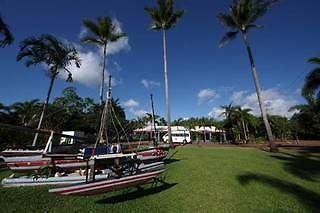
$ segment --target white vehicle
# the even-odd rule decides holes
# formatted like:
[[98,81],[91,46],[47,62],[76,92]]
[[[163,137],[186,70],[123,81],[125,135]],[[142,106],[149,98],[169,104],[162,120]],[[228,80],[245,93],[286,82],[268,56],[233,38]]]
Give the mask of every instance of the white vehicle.
[[[172,131],[172,142],[175,143],[191,143],[191,141],[190,132],[186,130],[181,130],[177,131]],[[168,134],[169,133],[166,133],[163,137],[163,141],[167,143],[168,141],[169,143]]]

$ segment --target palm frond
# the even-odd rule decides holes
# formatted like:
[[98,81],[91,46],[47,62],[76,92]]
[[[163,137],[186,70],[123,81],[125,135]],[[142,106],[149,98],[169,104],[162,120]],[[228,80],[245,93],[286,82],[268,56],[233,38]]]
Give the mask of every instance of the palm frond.
[[22,41],[20,46],[20,50],[17,56],[17,61],[24,60],[27,67],[32,65],[36,65],[42,63],[46,64],[49,68],[49,73],[50,77],[55,78],[61,69],[65,69],[65,68],[73,63],[79,68],[81,63],[77,50],[73,46],[69,44],[65,44],[60,41],[53,36],[48,34],[44,34],[38,37],[31,37],[26,39]]
[[220,41],[219,44],[219,48],[222,48],[223,47],[232,40],[236,38],[236,37],[239,32],[240,31],[230,31],[232,32],[227,32]]
[[227,14],[223,13],[219,13],[217,17],[220,23],[224,25],[224,26],[232,29],[236,29],[238,28],[237,24],[236,24],[231,16]]
[[83,21],[83,25],[88,29],[95,35],[97,35],[95,36],[99,35],[99,29],[97,25],[92,21],[88,19],[84,19]]
[[112,34],[110,37],[110,41],[113,42],[117,41],[119,39],[127,36],[126,33],[119,33],[117,34]]
[[11,44],[14,40],[14,38],[12,34],[9,29],[8,25],[4,23],[3,19],[2,18],[1,16],[0,18],[0,33],[4,34],[3,35],[3,39],[0,39],[0,47],[4,47]]
[[248,21],[253,23],[254,22],[259,18],[266,14],[266,12],[270,9],[272,5],[278,1],[279,0],[252,0],[249,7],[250,7],[250,17],[248,20]]
[[314,57],[310,58],[306,61],[312,64],[316,64],[320,65],[320,58],[318,57]]
[[184,15],[184,10],[180,10],[174,11],[174,1],[172,0],[158,0],[158,7],[145,7],[144,9],[150,16],[152,20],[151,29],[156,30],[160,30],[162,29],[167,30],[175,26],[180,18]]
[[305,80],[304,86],[303,86],[301,94],[309,101],[312,101],[316,99],[314,96],[316,91],[320,89],[320,68],[316,68],[310,72],[307,76]]
[[175,12],[174,12],[170,17],[167,22],[165,26],[165,29],[169,29],[173,27],[175,27],[179,20],[184,14],[184,10],[179,10]]
[[83,36],[85,37],[81,38],[81,42],[95,45],[99,46],[103,46],[104,44],[105,43],[98,38],[91,36]]

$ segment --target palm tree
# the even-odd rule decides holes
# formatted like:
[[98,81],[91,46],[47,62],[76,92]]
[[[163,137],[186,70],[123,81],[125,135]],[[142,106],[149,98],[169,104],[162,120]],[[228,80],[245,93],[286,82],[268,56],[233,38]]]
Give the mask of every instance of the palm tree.
[[247,125],[249,118],[249,111],[250,113],[251,109],[243,109],[239,106],[238,108],[237,106],[237,113],[239,114],[241,125],[243,131],[244,137],[245,142],[247,142],[249,137],[248,136],[248,129]]
[[[48,71],[50,78],[50,83],[46,99],[44,103],[37,129],[41,129],[42,120],[48,104],[54,82],[60,72],[63,71],[67,73],[67,81],[72,81],[72,73],[66,67],[74,63],[80,69],[80,60],[76,49],[70,45],[65,44],[60,41],[53,36],[48,34],[44,34],[39,37],[31,37],[26,39],[21,42],[19,54],[17,56],[17,61],[24,59],[26,67],[33,65],[44,64],[48,66]],[[38,133],[35,136],[32,146],[35,146],[37,141]]]
[[251,68],[258,100],[259,105],[264,123],[266,130],[269,142],[270,147],[270,151],[276,150],[272,133],[265,108],[263,102],[261,95],[261,90],[254,61],[252,52],[249,44],[248,35],[249,30],[253,28],[258,28],[262,27],[256,24],[255,25],[256,20],[267,12],[275,1],[276,0],[235,0],[229,9],[228,13],[220,13],[218,16],[219,21],[226,27],[230,29],[221,40],[219,46],[222,47],[232,39],[236,38],[237,34],[241,34],[249,57]]
[[171,127],[170,102],[169,95],[168,81],[167,62],[166,36],[166,31],[175,26],[184,13],[184,10],[180,10],[174,11],[174,0],[158,0],[158,8],[154,7],[146,7],[145,10],[151,17],[152,19],[151,29],[158,31],[162,31],[163,41],[163,54],[164,74],[165,86],[166,108],[166,116],[168,128],[168,134],[169,142],[172,146]]
[[36,120],[37,115],[39,107],[39,100],[37,99],[35,99],[30,101],[20,102],[14,103],[11,107],[13,110],[16,118],[17,116],[18,120],[18,123],[23,125],[24,126],[29,126],[33,124]]
[[0,40],[0,47],[4,47],[11,44],[13,42],[14,38],[8,27],[0,16],[0,34],[3,34],[3,38],[1,39]]
[[105,81],[106,58],[107,52],[107,46],[109,42],[114,42],[121,38],[126,36],[126,34],[119,31],[116,26],[112,21],[113,20],[109,17],[98,17],[97,22],[98,23],[94,23],[93,21],[87,19],[83,20],[83,23],[86,28],[92,33],[92,35],[88,35],[81,38],[81,41],[85,43],[91,44],[103,48],[103,66],[101,75],[100,96],[100,104],[104,103],[103,102],[104,87]]
[[320,89],[320,58],[318,57],[315,57],[308,59],[308,62],[312,64],[319,65],[309,73],[306,78],[305,81],[304,85],[302,89],[302,95],[306,98],[309,103],[314,103],[319,102],[320,98],[320,91],[316,94],[315,94],[318,89]]

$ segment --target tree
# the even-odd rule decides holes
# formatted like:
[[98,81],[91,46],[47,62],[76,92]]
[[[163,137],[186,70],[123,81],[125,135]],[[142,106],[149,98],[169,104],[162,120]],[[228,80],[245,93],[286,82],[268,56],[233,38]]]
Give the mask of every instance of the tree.
[[261,95],[261,90],[260,85],[257,74],[256,67],[251,49],[248,38],[248,32],[253,28],[260,28],[260,25],[255,24],[256,20],[264,15],[270,8],[275,1],[276,0],[235,0],[229,8],[228,13],[219,13],[218,18],[221,23],[231,31],[227,32],[220,42],[219,46],[222,47],[232,39],[236,38],[237,34],[241,34],[249,57],[252,73],[259,104],[260,109],[266,130],[270,147],[270,151],[275,151],[276,149],[274,142],[274,140],[263,101]]
[[[80,69],[80,59],[77,50],[69,44],[65,44],[60,41],[53,36],[48,34],[44,34],[39,37],[31,37],[26,39],[21,42],[20,46],[20,50],[17,56],[17,61],[24,60],[26,66],[28,67],[32,65],[44,64],[48,66],[48,71],[50,79],[49,87],[46,99],[44,103],[37,129],[41,129],[42,120],[48,104],[54,82],[60,72],[63,71],[67,74],[67,81],[72,81],[72,73],[66,67],[74,63]],[[38,133],[37,133],[34,138],[33,144],[31,145],[35,146],[37,141]]]
[[319,92],[320,86],[320,59],[319,57],[316,57],[308,59],[308,62],[312,64],[318,65],[318,67],[314,68],[306,77],[304,85],[302,89],[302,94],[306,99],[309,103],[313,103],[318,102],[320,101],[320,90]]
[[249,111],[250,113],[251,109],[242,109],[241,107],[237,107],[237,112],[240,118],[242,131],[243,133],[245,142],[248,142],[249,136],[248,137],[249,132],[248,128],[249,116]]
[[0,47],[2,47],[2,48],[6,46],[11,44],[13,42],[14,38],[12,34],[9,29],[8,25],[4,22],[1,16],[0,17],[0,34],[4,35],[3,36],[2,40],[1,38],[0,41]]
[[83,20],[83,23],[86,28],[90,31],[92,35],[84,36],[81,40],[82,42],[94,45],[103,48],[103,66],[101,74],[100,96],[100,104],[102,104],[103,100],[104,91],[105,77],[106,62],[107,50],[107,46],[109,42],[114,42],[121,38],[126,36],[126,34],[119,31],[116,26],[112,21],[110,17],[99,17],[97,20],[97,24],[92,21],[87,19]]
[[158,0],[158,7],[146,7],[145,10],[151,17],[152,19],[151,30],[162,31],[163,41],[163,53],[164,75],[165,86],[166,108],[166,117],[168,128],[168,134],[169,142],[172,146],[171,127],[170,103],[169,93],[168,78],[167,63],[167,59],[166,36],[166,31],[172,28],[176,25],[178,21],[184,14],[184,10],[180,10],[174,11],[174,0]]
[[13,109],[13,113],[18,120],[18,124],[21,125],[26,126],[30,126],[36,122],[36,118],[39,110],[39,100],[37,99],[35,99],[30,101],[20,102],[15,103],[10,107]]

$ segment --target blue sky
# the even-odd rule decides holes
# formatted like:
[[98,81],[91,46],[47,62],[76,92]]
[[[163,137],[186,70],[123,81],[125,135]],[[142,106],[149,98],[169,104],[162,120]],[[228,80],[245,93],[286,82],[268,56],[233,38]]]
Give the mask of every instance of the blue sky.
[[[150,111],[149,94],[153,93],[157,115],[165,116],[165,104],[163,78],[161,33],[149,30],[151,19],[142,9],[146,6],[154,6],[157,1],[145,0],[134,1],[122,0],[80,0],[76,1],[66,0],[45,1],[35,0],[24,1],[10,0],[0,0],[0,12],[16,38],[14,44],[0,50],[0,102],[6,104],[33,99],[43,100],[47,92],[49,80],[45,74],[44,66],[26,68],[23,63],[15,61],[20,41],[29,36],[50,33],[65,41],[70,42],[77,46],[83,58],[81,71],[74,70],[75,81],[70,84],[61,79],[55,82],[52,98],[59,96],[65,87],[74,86],[82,97],[91,97],[98,101],[99,94],[98,81],[100,55],[98,49],[80,43],[79,36],[84,33],[81,21],[85,18],[94,19],[99,16],[111,16],[122,30],[127,33],[128,37],[111,46],[111,53],[108,57],[108,72],[114,76],[116,84],[113,91],[114,98],[119,98],[126,111],[127,117],[132,118],[144,111]],[[176,8],[185,9],[185,14],[177,26],[168,32],[168,67],[172,117],[213,116],[220,114],[220,105],[232,103],[252,108],[254,114],[258,114],[255,93],[247,55],[240,37],[222,49],[218,49],[218,42],[225,32],[224,27],[218,23],[216,16],[221,11],[225,11],[231,1],[187,0],[176,0]],[[249,37],[255,58],[261,85],[264,91],[265,101],[269,113],[290,116],[287,110],[290,106],[304,102],[299,93],[305,76],[313,67],[305,62],[308,57],[319,56],[320,32],[318,25],[320,14],[318,10],[320,4],[319,0],[293,1],[283,0],[266,15],[257,22],[265,28],[251,31]]]

